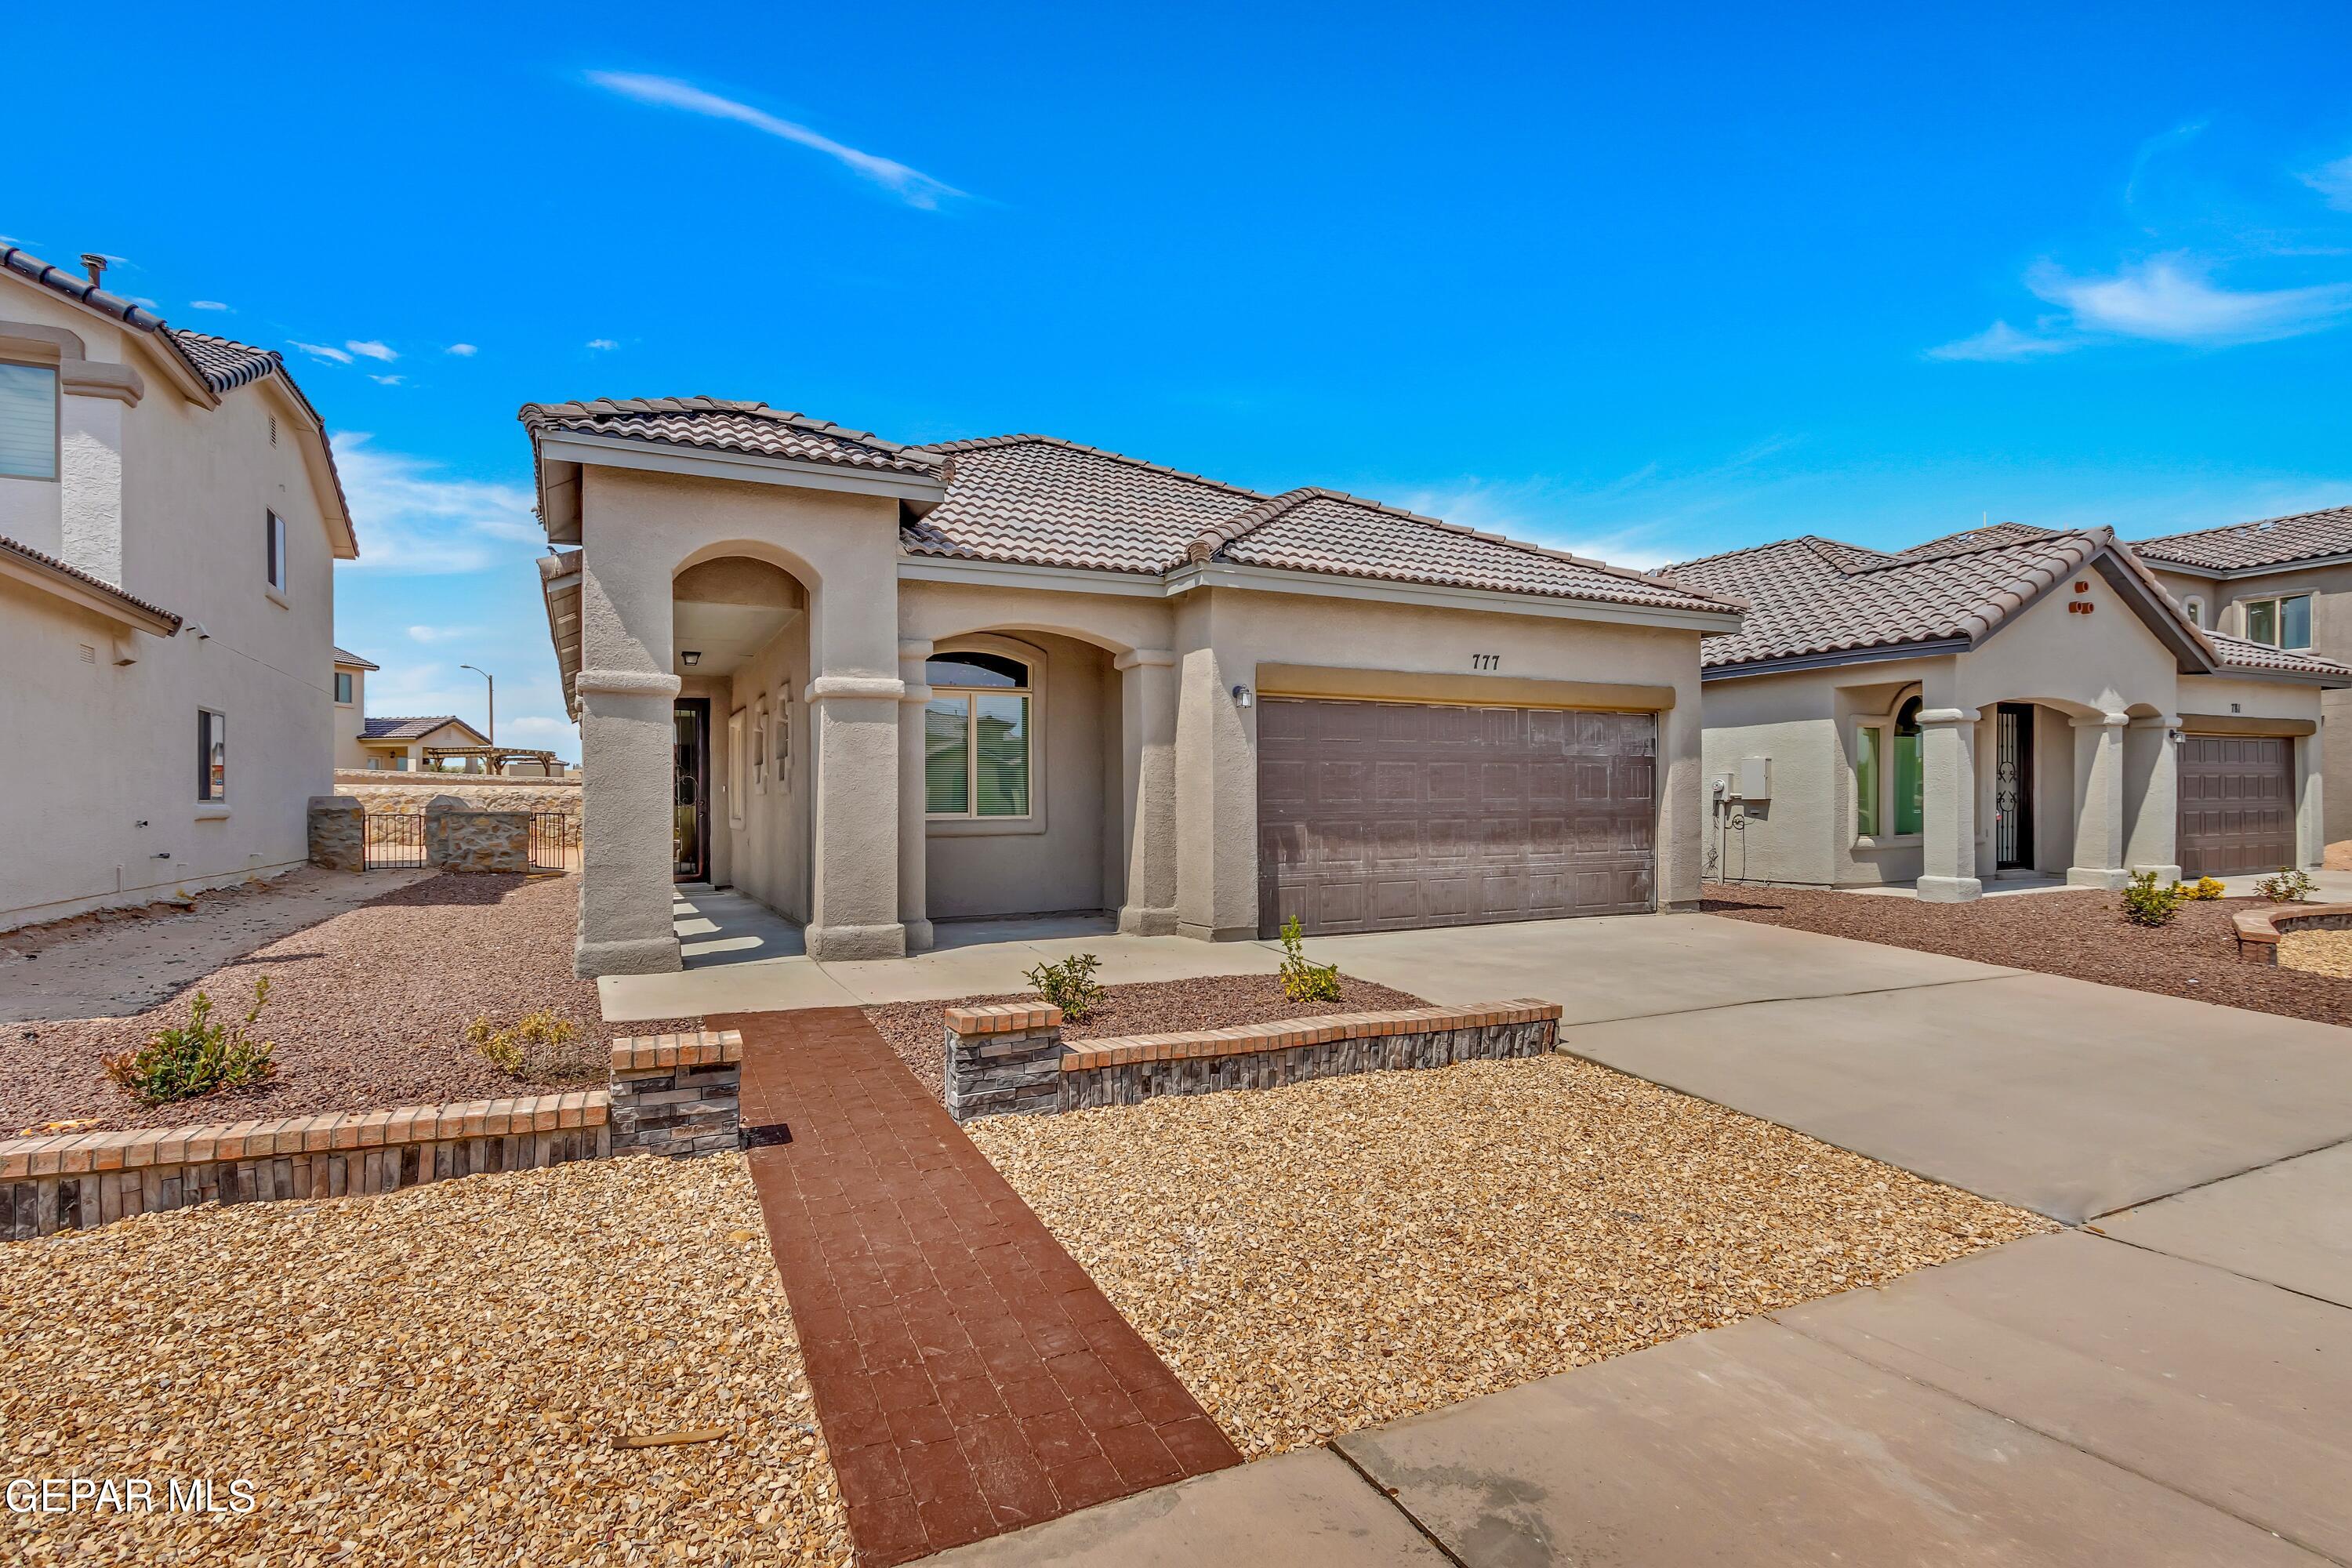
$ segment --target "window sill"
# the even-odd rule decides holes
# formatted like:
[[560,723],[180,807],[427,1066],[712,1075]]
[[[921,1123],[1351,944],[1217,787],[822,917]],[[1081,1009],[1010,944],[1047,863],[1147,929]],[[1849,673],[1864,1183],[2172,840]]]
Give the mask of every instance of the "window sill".
[[1042,815],[1034,814],[1030,816],[1018,818],[934,817],[925,819],[927,837],[945,837],[1041,835],[1046,831],[1046,824]]
[[1924,843],[1924,834],[1906,835],[1857,836],[1853,842],[1853,848],[1863,851],[1921,847]]
[[194,821],[216,821],[228,819],[231,814],[231,806],[226,804],[204,803],[200,802],[194,805]]
[[282,608],[290,609],[290,601],[284,592],[277,588],[265,584],[265,595],[272,602]]

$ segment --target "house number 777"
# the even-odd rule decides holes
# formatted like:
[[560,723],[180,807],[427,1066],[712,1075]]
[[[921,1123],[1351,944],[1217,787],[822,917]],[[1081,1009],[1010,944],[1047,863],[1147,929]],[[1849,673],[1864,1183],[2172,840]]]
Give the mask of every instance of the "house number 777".
[[1473,670],[1495,670],[1499,668],[1500,658],[1498,654],[1473,654]]

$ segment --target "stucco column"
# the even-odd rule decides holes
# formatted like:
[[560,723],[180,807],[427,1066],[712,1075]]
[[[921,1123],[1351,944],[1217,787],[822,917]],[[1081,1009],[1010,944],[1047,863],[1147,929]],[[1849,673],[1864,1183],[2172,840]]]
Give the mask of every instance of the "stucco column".
[[1121,672],[1123,844],[1126,871],[1125,892],[1118,914],[1118,930],[1129,935],[1173,934],[1178,927],[1176,852],[1178,687],[1175,653],[1165,649],[1138,649],[1118,656],[1114,666]]
[[2153,871],[2160,882],[2169,883],[2181,878],[2177,847],[2178,811],[2178,747],[2171,738],[2180,721],[2174,715],[2147,715],[2131,719],[2123,741],[2127,817],[2126,865],[2131,872]]
[[934,931],[928,915],[928,846],[925,753],[925,707],[930,696],[925,666],[935,646],[929,639],[901,637],[898,644],[901,679],[905,689],[899,700],[898,811],[898,915],[905,931],[905,950],[909,952],[927,951],[934,945]]
[[1248,682],[1229,678],[1213,646],[1195,646],[1180,654],[1176,762],[1178,934],[1202,940],[1251,940],[1257,935],[1258,916],[1255,723],[1232,692],[1232,686]]
[[815,771],[811,918],[803,936],[810,957],[832,961],[905,956],[908,932],[900,917],[900,710],[906,684],[895,677],[823,673],[810,682],[804,696],[813,716]]
[[1922,731],[1923,812],[1923,869],[1916,887],[1922,901],[1965,902],[1979,899],[1983,888],[1977,872],[1976,814],[1977,794],[1975,758],[1979,710],[1946,708],[1922,710],[1917,717]]
[[2126,835],[2126,774],[2124,736],[2130,721],[2128,714],[2112,711],[2072,721],[2075,742],[2075,791],[2077,813],[2074,861],[2066,876],[2070,884],[2120,889],[2127,881]]
[[59,556],[69,564],[117,585],[123,584],[123,429],[125,403],[112,395],[63,395],[59,399],[60,516]]
[[574,972],[582,976],[672,972],[683,966],[672,919],[673,880],[674,702],[681,685],[677,676],[649,670],[583,668],[576,679],[583,758],[581,896]]
[[2292,742],[2296,794],[2295,838],[2299,867],[2318,869],[2324,862],[2327,839],[2324,790],[2326,726],[2319,734],[2298,737]]

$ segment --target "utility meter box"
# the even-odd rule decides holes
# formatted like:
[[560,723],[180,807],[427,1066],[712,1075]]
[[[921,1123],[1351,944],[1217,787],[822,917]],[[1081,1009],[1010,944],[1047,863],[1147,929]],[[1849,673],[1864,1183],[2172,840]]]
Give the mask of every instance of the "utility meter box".
[[1747,757],[1739,760],[1736,775],[1736,793],[1739,798],[1748,801],[1769,801],[1771,795],[1770,782],[1771,763],[1769,757]]

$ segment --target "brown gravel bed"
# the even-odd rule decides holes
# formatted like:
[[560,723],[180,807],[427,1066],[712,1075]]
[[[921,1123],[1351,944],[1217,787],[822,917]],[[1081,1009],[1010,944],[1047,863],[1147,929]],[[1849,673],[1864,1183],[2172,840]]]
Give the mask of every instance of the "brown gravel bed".
[[[251,1480],[259,1507],[242,1518],[154,1513],[7,1514],[0,1522],[0,1555],[12,1563],[182,1564],[703,1563],[845,1563],[846,1527],[751,1184],[740,1156],[687,1161],[629,1159],[437,1183],[381,1197],[186,1210],[0,1249],[0,1339],[12,1348],[0,1405],[11,1475],[152,1479],[212,1478],[224,1506],[233,1479]],[[715,1441],[625,1448],[620,1438],[718,1428]]]
[[[1342,976],[1342,998],[1328,1004],[1293,1002],[1283,994],[1277,977],[1265,974],[1236,974],[1107,986],[1105,1002],[1082,1023],[1065,1023],[1062,1037],[1073,1040],[1218,1028],[1349,1012],[1427,1006],[1423,999],[1370,982]],[[943,1014],[950,1006],[1035,1002],[1035,993],[1026,991],[937,1001],[890,1004],[866,1007],[866,1015],[916,1075],[935,1095],[943,1093]]]
[[1497,1390],[1769,1310],[1868,1284],[2052,1226],[2041,1217],[1938,1185],[1779,1127],[1563,1055],[1325,1079],[1277,1089],[1166,1099],[1103,1110],[979,1121],[966,1131],[1249,1457],[1264,1456]]
[[[576,1025],[577,1070],[560,1077],[570,1085],[605,1081],[610,1033],[602,1023],[594,984],[571,973],[578,879],[448,874],[421,881],[251,952],[197,980],[166,1003],[128,1018],[0,1025],[0,1137],[54,1121],[89,1120],[95,1130],[331,1113],[540,1092],[555,1084],[526,1084],[502,1072],[465,1043],[465,1026],[479,1015],[507,1022],[545,1007]],[[210,992],[217,1016],[242,1016],[257,978],[268,976],[272,992],[254,1034],[275,1044],[276,1079],[264,1088],[146,1109],[102,1077],[100,1055],[137,1047],[164,1025],[184,1022],[197,988]],[[629,1026],[646,1034],[698,1026],[698,1020],[664,1020]]]
[[2122,916],[2119,894],[2097,889],[2056,890],[1987,898],[1967,904],[1933,904],[1906,899],[1811,889],[1709,885],[1704,889],[1703,910],[1712,913],[2335,1025],[2352,1026],[2352,979],[2242,963],[2237,958],[2231,914],[2250,908],[2269,907],[2263,900],[2242,899],[2183,902],[2173,923],[2158,929],[2134,926]]

